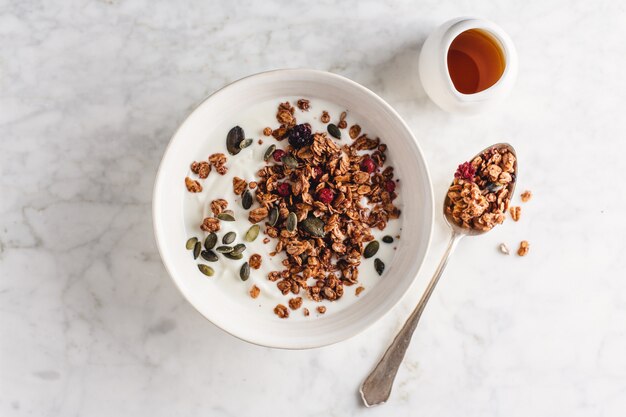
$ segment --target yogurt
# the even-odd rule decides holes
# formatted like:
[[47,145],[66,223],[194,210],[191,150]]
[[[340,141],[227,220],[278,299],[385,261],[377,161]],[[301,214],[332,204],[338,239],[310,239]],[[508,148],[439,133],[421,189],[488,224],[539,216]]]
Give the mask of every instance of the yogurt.
[[[233,193],[233,177],[239,177],[249,181],[257,181],[257,171],[266,165],[263,157],[266,150],[272,144],[281,149],[288,145],[288,140],[278,141],[271,136],[265,137],[262,132],[265,127],[277,127],[276,112],[278,103],[288,101],[294,105],[300,97],[284,97],[259,103],[245,109],[236,120],[225,121],[214,129],[199,148],[195,161],[206,160],[213,152],[226,154],[228,171],[226,175],[220,175],[213,169],[207,179],[201,180],[203,191],[199,193],[185,193],[184,205],[185,227],[189,237],[196,236],[203,241],[207,234],[199,228],[203,218],[211,216],[210,201],[221,198],[228,201],[228,209],[233,210],[236,221],[232,222],[222,221],[218,242],[220,246],[222,236],[231,231],[237,234],[236,240],[231,244],[244,243],[247,247],[241,260],[231,260],[220,254],[218,262],[207,262],[198,257],[198,262],[210,265],[215,271],[214,277],[208,278],[198,272],[198,279],[210,279],[212,291],[218,291],[249,308],[258,310],[255,314],[268,314],[274,316],[273,309],[278,303],[288,306],[288,300],[297,296],[291,293],[284,297],[276,286],[276,282],[268,281],[268,272],[284,270],[282,262],[287,256],[282,252],[270,257],[278,240],[272,238],[269,243],[264,244],[265,221],[260,222],[261,231],[255,242],[244,242],[244,236],[252,224],[248,219],[249,210],[243,209],[240,196]],[[374,259],[379,257],[387,266],[392,263],[398,241],[396,237],[401,234],[402,214],[399,219],[389,221],[384,231],[372,228],[372,234],[380,243],[380,248],[375,257],[364,259],[359,267],[359,283],[352,286],[344,286],[344,295],[336,301],[315,302],[307,298],[304,290],[299,294],[303,299],[302,308],[291,312],[289,320],[308,320],[319,314],[315,308],[322,305],[327,309],[325,315],[336,314],[358,300],[355,291],[360,285],[364,287],[361,297],[369,291],[376,291],[376,284],[385,278],[385,274],[379,277],[374,267]],[[309,111],[302,111],[296,108],[295,116],[298,123],[310,123],[313,132],[326,132],[327,125],[319,121],[323,110],[329,111],[331,122],[337,124],[341,113],[346,110],[348,126],[358,123],[369,137],[379,136],[384,144],[384,134],[356,116],[351,117],[350,110],[342,108],[330,102],[318,99],[311,99]],[[254,138],[253,144],[234,156],[227,153],[225,139],[228,132],[235,125],[241,126],[247,138]],[[251,269],[249,280],[242,282],[239,276],[240,267],[255,253],[262,256],[262,264],[259,270]],[[347,129],[342,129],[342,139],[335,141],[339,145],[352,143]],[[402,211],[402,181],[397,188],[398,197],[393,202]],[[256,299],[250,298],[249,291],[254,284],[260,289],[260,294]],[[388,149],[386,166],[393,166],[393,149]],[[395,239],[391,244],[383,243],[381,237],[389,235]],[[305,317],[301,310],[307,307],[312,317]],[[260,206],[256,199],[251,209]],[[197,177],[191,173],[187,173],[192,179]]]

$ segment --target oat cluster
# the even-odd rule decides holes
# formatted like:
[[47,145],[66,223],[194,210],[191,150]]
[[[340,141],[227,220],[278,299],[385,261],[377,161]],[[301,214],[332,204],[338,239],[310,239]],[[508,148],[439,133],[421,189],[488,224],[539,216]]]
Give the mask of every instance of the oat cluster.
[[446,211],[458,225],[467,228],[486,231],[503,222],[508,208],[512,190],[515,180],[516,158],[506,147],[498,148],[494,147],[484,152],[469,163],[465,163],[460,165],[453,183],[448,190]]

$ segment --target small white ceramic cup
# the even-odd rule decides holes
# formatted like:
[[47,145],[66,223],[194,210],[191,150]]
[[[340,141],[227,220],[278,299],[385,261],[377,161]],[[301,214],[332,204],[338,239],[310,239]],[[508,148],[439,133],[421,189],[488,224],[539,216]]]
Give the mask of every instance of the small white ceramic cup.
[[[498,102],[510,92],[517,76],[518,66],[518,57],[511,38],[498,25],[485,19],[465,17],[461,17],[446,22],[429,35],[422,48],[419,61],[419,71],[422,84],[429,97],[440,107],[445,111],[463,114],[475,114],[485,110]],[[505,66],[503,74],[495,84],[485,90],[472,94],[463,94],[456,89],[450,77],[447,62],[448,51],[453,40],[462,33],[471,29],[479,29],[488,33],[499,42],[504,56]]]

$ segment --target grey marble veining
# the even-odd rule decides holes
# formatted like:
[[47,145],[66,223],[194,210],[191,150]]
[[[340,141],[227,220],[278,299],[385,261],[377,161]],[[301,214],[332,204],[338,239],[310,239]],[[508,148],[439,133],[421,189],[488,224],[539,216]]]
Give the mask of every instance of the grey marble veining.
[[[433,1],[208,2],[88,1],[45,2],[0,0],[0,416],[160,416],[369,415],[508,416],[621,416],[626,408],[626,257],[623,186],[626,119],[621,104],[626,94],[625,6],[619,2],[552,1],[502,2],[481,0],[473,2]],[[490,143],[506,140],[516,145],[521,169],[518,190],[531,189],[536,197],[524,206],[520,223],[509,222],[488,235],[462,242],[424,315],[399,375],[389,404],[369,411],[362,408],[356,390],[420,295],[412,293],[384,319],[359,336],[334,346],[310,351],[279,351],[248,345],[224,333],[199,316],[180,296],[160,262],[153,239],[150,210],[153,179],[162,153],[176,127],[200,99],[224,84],[255,72],[282,67],[313,67],[345,75],[377,92],[399,111],[417,135],[431,169],[438,207],[456,164]],[[496,110],[472,119],[443,114],[425,97],[417,76],[416,59],[426,34],[445,19],[466,14],[482,15],[500,23],[514,39],[520,55],[520,76],[512,96]],[[442,218],[438,216],[431,253],[418,279],[424,289],[448,238]],[[498,254],[497,245],[504,241],[513,249],[522,238],[531,241],[531,251],[526,258]]]

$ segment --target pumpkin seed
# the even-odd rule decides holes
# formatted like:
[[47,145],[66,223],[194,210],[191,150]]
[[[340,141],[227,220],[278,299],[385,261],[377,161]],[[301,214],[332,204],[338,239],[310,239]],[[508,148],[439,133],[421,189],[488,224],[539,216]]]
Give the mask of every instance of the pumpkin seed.
[[225,234],[222,239],[222,243],[226,245],[231,244],[236,238],[236,233],[231,231]]
[[218,257],[216,253],[211,250],[205,250],[201,252],[200,255],[203,259],[209,262],[214,262],[218,261]]
[[263,156],[264,161],[268,161],[273,154],[276,149],[276,146],[272,144],[267,149],[264,154],[264,158]]
[[204,242],[204,246],[206,250],[210,250],[214,248],[217,242],[217,235],[213,232],[211,232],[206,238]]
[[394,240],[392,236],[388,235],[387,235],[382,238],[382,240],[383,242],[388,244],[393,243]]
[[256,224],[252,226],[251,226],[249,230],[246,232],[245,239],[248,242],[252,242],[258,237],[260,229],[260,225]]
[[233,260],[239,260],[243,258],[243,254],[239,253],[240,254],[227,253],[222,254],[227,258]]
[[253,202],[253,200],[251,192],[248,190],[246,190],[243,195],[242,198],[242,207],[247,210],[252,206]]
[[202,264],[198,264],[198,268],[204,275],[209,276],[213,276],[214,274],[214,270],[210,266]]
[[230,154],[234,155],[238,154],[241,150],[240,145],[245,138],[244,130],[239,126],[235,126],[228,132],[226,142],[227,149]]
[[292,155],[288,154],[285,154],[281,159],[282,163],[286,166],[292,169],[294,169],[298,167],[298,162]]
[[328,125],[327,128],[329,134],[337,139],[341,139],[341,132],[338,127],[334,124],[333,125],[332,123]]
[[190,250],[194,249],[195,245],[198,240],[196,237],[191,237],[193,238],[189,238],[186,243],[186,249],[189,250]]
[[372,257],[378,252],[379,248],[379,242],[377,241],[371,241],[365,248],[363,254],[365,258],[370,258]]
[[242,281],[246,281],[249,277],[250,273],[250,267],[247,261],[241,266],[240,273],[240,277]]
[[229,246],[218,246],[215,250],[218,252],[223,254],[232,252],[233,251],[233,247]]
[[240,142],[239,147],[240,149],[244,149],[248,147],[253,143],[253,139],[249,138]]
[[380,275],[382,275],[384,271],[385,267],[385,264],[378,258],[377,257],[374,261],[374,265],[376,272]]
[[279,211],[277,207],[273,207],[270,212],[269,217],[269,222],[270,226],[275,226],[278,220],[279,216]]
[[234,213],[233,212],[229,210],[225,210],[217,215],[217,218],[224,221],[235,221]]
[[194,260],[195,259],[197,259],[201,251],[202,247],[202,243],[198,241],[197,240],[194,246],[193,253]]
[[300,224],[303,230],[316,237],[324,237],[326,233],[325,234],[324,228],[325,224],[321,219],[311,216],[303,220]]
[[246,250],[246,248],[245,244],[241,243],[236,245],[235,245],[230,253],[234,255],[240,254]]
[[293,232],[296,230],[297,224],[297,217],[295,213],[291,212],[290,212],[287,217],[286,222],[286,227],[289,232]]

